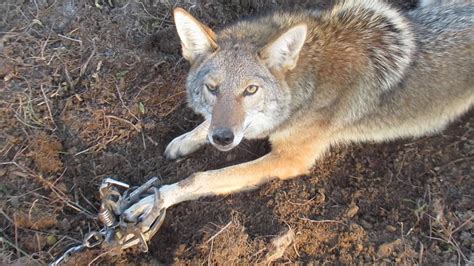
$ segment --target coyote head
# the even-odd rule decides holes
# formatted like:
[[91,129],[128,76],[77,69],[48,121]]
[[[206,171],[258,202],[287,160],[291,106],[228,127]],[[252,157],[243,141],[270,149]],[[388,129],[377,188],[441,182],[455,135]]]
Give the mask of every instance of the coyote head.
[[285,79],[287,72],[295,67],[297,62],[300,51],[305,41],[307,30],[306,24],[298,24],[269,38],[256,35],[249,38],[248,33],[240,32],[233,32],[232,27],[216,33],[182,9],[178,8],[174,12],[174,18],[178,34],[181,40],[183,57],[190,62],[191,66],[186,83],[188,102],[193,109],[211,121],[208,137],[210,143],[220,150],[227,151],[238,145],[244,137],[248,139],[266,137],[288,117],[291,97],[289,89]]

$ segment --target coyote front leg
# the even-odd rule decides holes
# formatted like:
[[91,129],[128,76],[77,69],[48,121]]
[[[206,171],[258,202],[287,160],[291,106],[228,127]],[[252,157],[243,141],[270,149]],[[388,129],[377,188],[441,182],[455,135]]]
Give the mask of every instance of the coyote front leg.
[[302,175],[307,173],[314,163],[316,159],[320,157],[329,146],[329,142],[313,141],[313,143],[294,143],[290,146],[286,144],[280,149],[274,142],[272,151],[268,154],[256,160],[249,162],[216,170],[196,173],[186,179],[170,185],[165,185],[160,188],[161,203],[163,208],[167,208],[184,201],[193,200],[204,196],[228,194],[229,193],[252,189],[274,178],[285,179]]
[[195,151],[208,142],[207,136],[210,124],[210,120],[206,120],[191,131],[184,134],[172,140],[168,145],[165,150],[165,154],[166,158],[170,159],[174,159],[185,156]]

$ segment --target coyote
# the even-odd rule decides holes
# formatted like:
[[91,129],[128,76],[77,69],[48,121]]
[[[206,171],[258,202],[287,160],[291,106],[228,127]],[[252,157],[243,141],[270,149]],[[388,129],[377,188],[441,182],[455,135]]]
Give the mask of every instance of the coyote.
[[237,146],[243,138],[251,139],[268,137],[272,149],[268,154],[256,160],[220,169],[196,173],[186,179],[160,188],[160,207],[166,208],[181,202],[209,195],[218,195],[252,189],[274,178],[287,179],[307,174],[315,162],[323,157],[332,145],[368,141],[380,142],[406,137],[418,137],[441,131],[452,121],[467,111],[474,104],[474,6],[472,2],[436,6],[430,5],[403,13],[384,2],[372,0],[339,2],[331,10],[280,11],[254,18],[240,20],[215,32],[181,8],[174,9],[174,19],[181,42],[183,56],[191,65],[186,83],[188,104],[206,120],[193,130],[174,139],[165,150],[166,157],[172,159],[187,155],[208,142],[225,152]]

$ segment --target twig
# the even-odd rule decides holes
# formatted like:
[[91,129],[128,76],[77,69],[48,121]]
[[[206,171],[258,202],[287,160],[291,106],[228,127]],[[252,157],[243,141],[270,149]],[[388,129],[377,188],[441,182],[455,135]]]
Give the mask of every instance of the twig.
[[139,89],[137,94],[134,96],[133,100],[137,100],[136,99],[141,93],[141,92],[150,86],[155,83],[155,81],[159,78],[155,78],[155,79],[145,85]]
[[11,247],[14,248],[20,253],[24,255],[33,260],[35,260],[29,254],[10,241],[4,237],[0,236],[0,243],[5,243]]
[[212,265],[211,260],[212,260],[212,256],[213,246],[214,241],[212,239],[211,244],[210,251],[208,257],[208,263],[206,264],[211,265]]
[[78,42],[82,47],[82,40],[75,39],[61,34],[58,34],[58,36],[66,39],[71,41]]
[[138,132],[142,131],[136,126],[136,125],[129,121],[125,119],[112,115],[107,115],[104,117],[109,118],[110,118],[118,120],[126,123],[130,125]]
[[290,200],[288,200],[289,203],[293,205],[302,206],[303,206],[309,203],[315,199],[316,197],[317,196],[313,197],[312,198],[305,201],[306,202],[300,203],[293,202]]
[[38,176],[38,177],[42,183],[46,185],[48,188],[52,190],[57,197],[63,201],[66,205],[79,212],[83,212],[88,217],[93,219],[97,219],[97,217],[86,209],[79,205],[69,200],[68,199],[66,195],[60,190],[55,187],[51,182],[45,179],[41,176]]
[[463,227],[468,223],[473,220],[474,220],[474,216],[473,214],[470,218],[465,221],[459,226],[452,231],[451,234],[451,235],[458,231],[459,230]]
[[70,89],[73,90],[74,90],[75,85],[72,80],[68,70],[66,64],[64,64],[64,73],[66,77],[66,80],[68,84]]
[[206,244],[213,240],[214,239],[228,228],[232,223],[232,221],[231,221],[227,224],[220,230],[209,239],[206,242]]
[[99,210],[97,210],[96,206],[93,205],[84,195],[81,189],[80,188],[78,189],[80,196],[81,194],[81,196],[85,201],[87,203],[97,212],[99,212]]
[[166,113],[161,117],[166,117],[170,114],[180,106],[180,104],[177,104]]
[[150,137],[151,136],[146,135],[147,139],[155,146],[158,146],[158,143]]
[[459,162],[466,161],[470,161],[468,160],[474,159],[474,156],[467,156],[469,157],[464,157],[453,160],[441,166],[440,165],[440,169],[450,165],[455,164]]
[[140,119],[132,113],[130,109],[126,105],[123,99],[122,95],[118,86],[118,85],[115,84],[115,85],[119,99],[121,102],[123,107],[127,110],[130,115],[138,121],[140,121]]
[[18,257],[20,257],[20,249],[18,245],[18,223],[16,221],[15,215],[14,217],[15,220],[13,224],[14,226],[14,231],[15,245],[17,252]]
[[148,11],[142,2],[140,2],[140,3],[142,7],[146,14],[147,13],[151,18],[155,19],[159,19],[159,18],[149,13]]
[[342,224],[346,226],[348,226],[347,224],[341,221],[335,220],[314,220],[307,218],[303,217],[299,217],[299,219],[305,221],[313,223],[335,223]]
[[44,100],[48,110],[48,112],[50,116],[51,122],[53,123],[54,127],[55,128],[51,130],[54,132],[57,128],[57,126],[54,120],[51,109],[49,103],[49,101],[45,93],[43,88],[43,84],[41,84],[40,87]]
[[55,22],[54,21],[50,29],[46,40],[42,46],[41,45],[40,56],[41,60],[45,60],[44,53],[45,50],[51,36],[52,29],[54,26]]
[[63,241],[64,241],[65,238],[66,240],[66,236],[64,236],[62,237],[48,249],[47,253],[51,253],[51,251]]
[[141,131],[142,142],[144,150],[146,150],[146,145],[145,136],[143,131]]
[[460,265],[460,261],[461,257],[467,262],[471,262],[471,261],[467,259],[467,258],[464,254],[460,249],[458,245],[450,240],[446,240],[442,238],[436,237],[430,236],[432,237],[426,237],[429,238],[431,240],[435,240],[446,243],[446,244],[450,244],[450,245],[454,246],[455,249],[458,255],[458,265]]
[[421,248],[420,246],[419,259],[419,265],[423,265],[423,258],[424,246],[422,242],[420,240]]
[[110,253],[114,250],[112,249],[111,249],[107,251],[103,253],[102,253],[96,257],[89,263],[88,262],[88,266],[90,266],[96,261],[100,258],[108,254],[109,253]]
[[79,79],[82,78],[83,74],[84,75],[88,65],[95,54],[96,54],[97,48],[95,44],[95,39],[93,39],[93,50],[90,55],[87,59],[85,63],[81,67],[78,80]]
[[75,157],[79,155],[87,152],[96,147],[100,145],[100,143],[99,143],[95,145],[85,149],[85,150],[80,151],[73,155],[75,156],[72,157]]
[[21,165],[13,161],[9,161],[11,162],[0,162],[0,165],[14,165],[16,166],[25,172],[25,173],[30,175],[31,177],[39,179],[39,180],[43,185],[49,189],[60,199],[68,206],[77,211],[81,213],[82,212],[83,213],[90,218],[94,219],[98,218],[86,209],[75,203],[70,201],[66,195],[60,190],[55,187],[54,184],[47,180],[42,177],[43,176],[38,175],[28,168]]
[[180,91],[174,94],[169,96],[157,104],[160,105],[161,105],[166,102],[175,97],[180,95],[184,93],[186,93],[186,91],[184,90],[182,91]]

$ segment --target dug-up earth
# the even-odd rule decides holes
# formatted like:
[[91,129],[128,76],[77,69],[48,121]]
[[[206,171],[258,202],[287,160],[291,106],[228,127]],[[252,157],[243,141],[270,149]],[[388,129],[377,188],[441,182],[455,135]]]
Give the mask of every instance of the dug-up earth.
[[[213,27],[271,8],[285,8],[296,4],[292,1],[213,1],[112,1],[72,0],[59,1],[47,0],[3,0],[0,6],[0,264],[46,264],[80,241],[85,234],[100,227],[96,218],[98,206],[98,186],[104,177],[112,176],[134,185],[140,185],[151,177],[160,175],[165,183],[176,182],[197,171],[218,168],[254,159],[269,151],[266,141],[246,142],[232,152],[221,153],[209,146],[179,162],[165,160],[162,155],[168,141],[197,125],[202,119],[185,106],[184,83],[188,64],[180,57],[180,48],[171,17],[172,8],[182,6]],[[219,197],[210,197],[169,208],[163,227],[151,241],[149,254],[133,250],[119,257],[107,257],[95,249],[72,257],[68,264],[202,264],[289,263],[346,264],[375,263],[426,264],[470,264],[474,259],[474,170],[474,112],[471,111],[439,135],[380,144],[352,145],[333,149],[323,161],[317,163],[310,175],[283,182],[273,181],[254,191]],[[326,8],[332,4],[326,1],[299,1],[297,6]],[[398,6],[406,10],[417,5],[413,2],[399,1]]]

